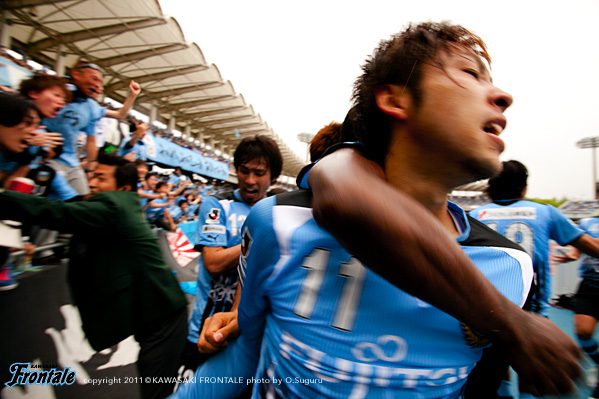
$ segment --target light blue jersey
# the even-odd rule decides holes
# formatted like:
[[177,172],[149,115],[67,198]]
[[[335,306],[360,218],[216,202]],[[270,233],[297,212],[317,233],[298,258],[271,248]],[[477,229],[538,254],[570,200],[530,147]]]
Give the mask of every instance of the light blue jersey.
[[553,238],[559,245],[567,245],[584,234],[576,225],[553,206],[524,200],[511,200],[488,204],[471,211],[470,215],[484,223],[507,238],[520,245],[533,259],[537,287],[532,300],[532,310],[546,316],[548,311],[551,292],[551,276],[549,268],[549,240]]
[[87,97],[76,96],[73,102],[66,105],[60,112],[57,117],[50,119],[43,119],[42,124],[46,126],[46,131],[61,133],[64,139],[63,146],[63,151],[58,160],[63,163],[73,167],[80,165],[77,155],[77,139],[80,132],[84,132],[88,136],[94,136],[97,122],[100,118],[104,117],[106,113],[106,109],[98,104],[94,99]]
[[[466,378],[490,341],[480,336],[451,316],[395,287],[365,267],[345,250],[331,235],[319,227],[313,219],[309,193],[300,191],[268,198],[255,205],[244,226],[239,272],[243,287],[238,320],[241,336],[204,364],[196,374],[196,385],[182,385],[175,398],[231,398],[236,396],[248,381],[255,383],[252,398],[400,398],[460,398]],[[509,299],[521,307],[525,302],[532,279],[532,265],[530,257],[513,243],[474,220],[468,219],[463,211],[451,203],[450,210],[462,232],[458,240],[465,252],[486,277]],[[242,379],[234,383],[219,383],[224,376]]]
[[[220,200],[214,197],[205,197],[202,202],[199,213],[196,233],[193,243],[199,252],[204,246],[229,248],[241,244],[241,229],[251,209],[250,205],[244,202],[237,189],[231,198]],[[198,285],[195,304],[189,326],[188,340],[192,342],[197,343],[203,322],[215,312],[229,311],[234,300],[237,285],[237,271],[233,269],[213,279],[206,270],[203,264],[203,260],[201,257],[198,273]]]
[[[599,287],[599,259],[597,258],[585,255],[585,257],[582,262],[581,269],[581,276],[586,284],[596,287]],[[579,221],[579,226],[587,233],[594,238],[599,238],[599,218],[584,218]]]
[[127,144],[131,138],[125,138],[121,141],[118,152],[119,155],[124,157],[125,156],[132,152],[135,152],[135,159],[147,160],[147,153],[146,146],[143,140],[138,140],[133,147],[128,147]]
[[[145,210],[145,216],[148,221],[152,223],[156,222],[159,218],[163,217],[164,213],[165,207],[154,207],[148,206]],[[154,199],[150,201],[148,201],[156,205],[162,205],[167,204],[168,201],[162,198]]]

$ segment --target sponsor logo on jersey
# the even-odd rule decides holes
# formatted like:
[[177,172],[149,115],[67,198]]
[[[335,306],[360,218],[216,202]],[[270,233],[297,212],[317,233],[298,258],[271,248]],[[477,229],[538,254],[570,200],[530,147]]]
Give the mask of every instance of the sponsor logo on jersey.
[[226,234],[226,230],[225,226],[219,225],[203,225],[202,228],[202,233],[211,233]]
[[486,209],[480,212],[478,220],[492,220],[515,219],[537,219],[537,213],[535,208],[531,207],[518,207],[512,208],[507,207],[501,208]]
[[206,223],[218,223],[219,218],[220,214],[220,209],[216,208],[211,208],[208,214],[207,215]]

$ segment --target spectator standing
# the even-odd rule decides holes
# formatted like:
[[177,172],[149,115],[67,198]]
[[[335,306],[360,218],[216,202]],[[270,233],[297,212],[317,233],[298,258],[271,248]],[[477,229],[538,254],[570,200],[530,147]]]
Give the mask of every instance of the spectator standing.
[[143,140],[147,133],[149,129],[149,125],[146,123],[135,123],[131,122],[131,136],[123,139],[120,145],[119,151],[119,155],[125,157],[130,154],[134,152],[134,159],[147,160],[147,156],[145,144]]
[[[87,195],[89,191],[85,170],[91,173],[96,165],[97,150],[95,138],[97,121],[104,116],[120,119],[125,118],[132,107],[135,99],[141,90],[139,85],[132,80],[129,86],[130,92],[122,107],[118,110],[108,110],[98,104],[96,100],[103,91],[103,70],[96,64],[80,61],[71,70],[71,80],[75,88],[71,102],[66,105],[55,118],[43,120],[49,131],[61,133],[64,139],[63,152],[59,158],[50,162],[51,166],[56,170],[64,174],[67,180],[80,195]],[[81,166],[78,158],[77,143],[79,132],[85,132],[87,139],[85,143],[87,162],[84,170]]]
[[182,172],[182,171],[181,167],[175,167],[173,175],[169,178],[168,183],[170,187],[171,190],[177,188],[184,182],[189,179]]
[[[0,187],[18,165],[18,160],[17,155],[24,152],[28,149],[28,141],[34,137],[35,132],[39,125],[41,115],[35,105],[23,98],[10,94],[0,93]],[[8,248],[0,246],[0,291],[4,291],[16,288],[18,284],[12,275],[13,265],[4,265],[8,257]]]

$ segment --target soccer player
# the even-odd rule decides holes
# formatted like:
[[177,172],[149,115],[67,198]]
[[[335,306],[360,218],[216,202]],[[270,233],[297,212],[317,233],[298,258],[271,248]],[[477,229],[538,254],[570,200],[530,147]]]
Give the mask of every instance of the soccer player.
[[548,318],[549,301],[551,292],[551,276],[549,266],[549,239],[555,240],[560,245],[571,245],[580,250],[593,256],[599,257],[599,242],[579,228],[553,206],[525,200],[528,174],[527,168],[520,162],[513,160],[504,163],[501,173],[491,178],[488,183],[487,193],[492,202],[471,211],[470,215],[521,246],[532,257],[535,275],[535,285],[533,295],[531,299],[531,310]]
[[[520,247],[467,216],[460,208],[447,202],[446,193],[455,186],[496,173],[504,143],[497,136],[506,125],[503,113],[513,100],[510,95],[494,87],[484,63],[489,61],[483,42],[462,27],[445,24],[424,23],[382,42],[355,85],[356,131],[366,153],[384,166],[384,172],[366,164],[367,172],[345,163],[343,183],[349,186],[366,185],[362,177],[375,175],[365,189],[383,205],[381,209],[356,206],[360,217],[351,217],[352,223],[363,218],[362,226],[377,218],[377,223],[360,232],[345,222],[341,211],[362,198],[340,192],[326,205],[320,200],[318,215],[334,214],[352,254],[315,222],[310,203],[318,201],[306,191],[268,198],[252,210],[244,228],[239,274],[244,282],[238,314],[241,336],[197,371],[196,376],[238,375],[241,368],[259,380],[254,387],[254,397],[347,397],[458,398],[466,379],[491,337],[504,336],[520,344],[525,342],[514,325],[527,317],[517,308],[524,303],[532,278],[532,261]],[[202,384],[181,387],[179,397],[202,397],[206,391],[233,388],[235,384]],[[390,215],[407,203],[401,218],[406,242],[390,242],[385,236],[396,219]],[[390,280],[405,289],[401,291],[362,265],[356,256],[370,258],[378,273],[387,267]],[[567,364],[574,376],[580,371],[575,363],[577,348],[566,339]],[[416,293],[463,317],[464,324],[428,303],[410,295]],[[390,183],[392,192],[405,191],[398,203],[379,196],[377,189],[386,190]],[[572,387],[568,380],[540,386],[545,392],[555,392]],[[492,324],[476,319],[482,315],[494,315]],[[516,345],[509,352],[537,349]],[[457,251],[451,236],[461,244],[463,252]],[[386,219],[381,211],[383,207],[392,208]],[[206,396],[225,397],[231,395],[211,392]],[[540,324],[531,319],[527,329]],[[565,339],[559,332],[553,343]],[[480,271],[471,270],[471,260]]]
[[[578,249],[599,257],[599,243],[580,229],[553,206],[524,200],[527,187],[528,172],[526,167],[518,161],[512,160],[503,163],[502,172],[489,180],[487,193],[493,202],[471,211],[470,215],[524,248],[533,260],[535,282],[530,300],[530,310],[545,317],[549,317],[548,310],[550,306],[549,302],[551,290],[551,278],[549,264],[549,240],[553,238],[559,245],[571,245]],[[501,397],[511,397],[509,380],[504,380],[501,385],[499,393]],[[521,398],[531,398],[527,384],[520,383]]]
[[[596,340],[593,336],[599,315],[599,260],[595,257],[585,257],[582,262],[581,271],[582,280],[575,297],[575,325],[577,337],[583,349],[597,365],[599,363],[599,355],[598,344]],[[579,226],[594,238],[599,238],[599,218],[595,217],[593,218],[584,218],[579,221]],[[599,398],[599,382],[591,396],[593,398]]]
[[232,307],[238,282],[237,267],[241,245],[241,229],[250,210],[257,202],[264,198],[269,187],[280,175],[283,161],[276,142],[267,136],[259,135],[244,138],[239,144],[234,153],[234,165],[237,173],[239,188],[226,198],[218,198],[210,196],[203,196],[198,217],[198,228],[194,242],[196,250],[201,251],[202,255],[198,275],[198,287],[192,316],[189,323],[189,332],[187,344],[182,361],[184,368],[181,373],[187,370],[195,371],[199,364],[205,361],[206,356],[199,353],[197,345],[204,321],[214,313],[229,311]]

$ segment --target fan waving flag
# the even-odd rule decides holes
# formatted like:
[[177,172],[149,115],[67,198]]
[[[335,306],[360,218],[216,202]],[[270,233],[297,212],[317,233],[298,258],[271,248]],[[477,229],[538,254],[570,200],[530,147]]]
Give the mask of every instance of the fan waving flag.
[[181,267],[186,267],[189,263],[200,255],[200,253],[194,250],[192,245],[189,241],[186,235],[182,232],[179,227],[175,232],[167,232],[166,235],[169,246],[174,258]]

